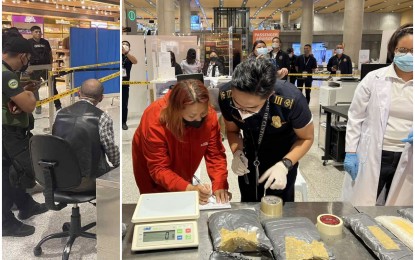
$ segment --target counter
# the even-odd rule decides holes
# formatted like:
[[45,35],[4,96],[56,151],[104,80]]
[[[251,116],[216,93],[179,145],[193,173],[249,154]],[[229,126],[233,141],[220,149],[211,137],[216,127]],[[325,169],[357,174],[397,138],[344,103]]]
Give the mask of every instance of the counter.
[[96,232],[97,236],[97,259],[104,260],[119,259],[120,249],[119,239],[120,233],[120,216],[119,212],[120,198],[120,168],[118,167],[96,179],[96,198],[97,220]]
[[[141,259],[164,260],[178,259],[182,260],[209,259],[212,252],[213,248],[209,235],[207,221],[209,211],[201,211],[198,222],[199,236],[199,247],[186,249],[161,250],[141,252],[131,252],[131,246],[133,234],[133,225],[130,221],[135,208],[136,204],[123,204],[122,209],[122,222],[127,224],[127,230],[126,235],[123,239],[122,244],[122,259]],[[283,217],[298,217],[300,216],[309,218],[315,224],[317,216],[324,213],[329,213],[341,216],[359,213],[350,203],[338,202],[290,202],[284,204],[283,213]],[[343,228],[343,239],[334,242],[326,243],[333,251],[337,259],[357,259],[361,260],[372,259],[377,259],[366,248],[347,228]],[[233,209],[246,208],[255,208],[259,209],[259,203],[231,203]]]

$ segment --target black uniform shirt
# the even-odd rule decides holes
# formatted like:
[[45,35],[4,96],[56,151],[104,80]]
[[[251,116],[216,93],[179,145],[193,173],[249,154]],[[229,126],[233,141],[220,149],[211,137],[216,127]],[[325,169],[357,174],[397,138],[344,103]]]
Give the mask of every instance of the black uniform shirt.
[[126,75],[128,76],[124,77],[123,76],[123,81],[129,81],[130,79],[130,74],[132,66],[133,63],[131,62],[127,56],[123,54],[122,57],[122,68],[125,69],[126,69]]
[[32,53],[30,61],[30,65],[34,65],[51,64],[51,49],[50,45],[48,41],[42,38],[37,43],[33,38],[28,40],[32,47]]
[[281,50],[276,54],[275,58],[272,56],[274,55],[272,51],[268,54],[270,54],[270,58],[273,59],[275,59],[277,64],[279,68],[285,68],[289,69],[289,67],[290,63],[288,54]]
[[343,74],[351,74],[353,73],[352,68],[352,63],[350,57],[344,54],[342,54],[339,59],[337,55],[336,55],[330,58],[328,63],[327,66],[327,70],[331,72],[331,74],[335,74],[337,72],[333,71],[332,72],[332,67],[337,65],[337,69],[340,69],[342,75]]
[[315,58],[311,55],[308,56],[310,57],[306,57],[305,55],[299,55],[297,59],[296,66],[298,66],[298,73],[303,73],[301,72],[307,71],[308,73],[312,73],[312,70],[317,68],[317,62]]
[[293,54],[294,55],[290,58],[289,59],[290,65],[289,72],[297,72],[295,68],[297,59],[298,58],[297,56]]
[[[260,154],[268,154],[270,159],[277,162],[283,158],[289,151],[297,138],[294,129],[301,129],[311,122],[312,115],[306,100],[300,91],[291,83],[284,81],[277,81],[274,87],[275,93],[269,98],[270,104],[269,115],[262,143],[260,149]],[[232,98],[231,81],[220,88],[219,97],[219,104],[223,117],[228,121],[234,122],[239,128],[243,130],[244,136],[244,145],[248,158],[253,156],[253,152],[257,145],[261,124],[266,106],[265,104],[258,113],[244,120],[242,120],[238,110],[231,107]]]

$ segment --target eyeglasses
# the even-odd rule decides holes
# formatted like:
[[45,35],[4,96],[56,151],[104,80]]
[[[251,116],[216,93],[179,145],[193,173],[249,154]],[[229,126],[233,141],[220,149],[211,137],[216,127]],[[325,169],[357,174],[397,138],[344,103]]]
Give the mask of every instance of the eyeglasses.
[[412,55],[413,53],[413,48],[409,49],[402,47],[400,48],[396,48],[395,51],[396,52],[403,54],[406,54],[410,52]]
[[230,107],[239,111],[243,113],[254,115],[259,113],[251,111],[245,109],[234,106],[234,103],[233,98],[230,103]]

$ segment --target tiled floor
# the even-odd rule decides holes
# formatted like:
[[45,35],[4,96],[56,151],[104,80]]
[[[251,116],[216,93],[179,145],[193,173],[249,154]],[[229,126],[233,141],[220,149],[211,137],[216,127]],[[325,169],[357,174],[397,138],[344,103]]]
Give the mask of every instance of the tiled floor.
[[[70,221],[71,210],[71,206],[69,205],[60,211],[49,211],[41,215],[36,216],[24,221],[24,223],[35,226],[36,230],[34,234],[28,237],[19,238],[3,237],[2,242],[2,259],[12,260],[33,259],[60,259],[67,240],[66,238],[50,240],[44,243],[42,247],[43,253],[40,258],[35,258],[33,254],[33,248],[42,238],[50,234],[61,232],[63,223]],[[71,250],[70,259],[92,260],[97,259],[96,240],[84,238],[77,238]],[[97,106],[109,114],[114,122],[114,128],[116,143],[119,144],[120,136],[120,128],[119,95],[112,95],[107,95],[102,102]],[[48,113],[49,113],[48,105],[42,106],[42,114],[38,115],[34,114],[35,118],[35,128],[32,134],[46,134],[45,129],[49,127]],[[79,204],[81,216],[82,226],[96,221],[96,208],[91,204],[87,203]],[[34,192],[33,198],[40,203],[44,202],[44,196],[37,188]],[[69,98],[67,97],[61,100],[64,108],[70,104]],[[46,88],[42,88],[40,94],[41,99],[47,97]],[[65,86],[58,86],[58,91],[61,92],[65,91]],[[96,233],[95,227],[88,231]],[[15,215],[18,215],[16,210]]]
[[[318,101],[319,97],[319,90],[312,90],[310,108],[313,114],[315,131],[315,140],[313,145],[309,152],[300,160],[300,168],[303,176],[307,183],[308,189],[308,201],[335,201],[340,200],[344,173],[341,167],[336,167],[332,165],[323,166],[321,158],[323,152],[318,146],[318,135],[319,105]],[[123,180],[122,185],[123,192],[122,197],[123,203],[136,203],[139,196],[139,192],[135,182],[132,170],[131,147],[131,141],[135,130],[139,123],[139,115],[130,115],[128,123],[130,129],[122,132],[123,160]],[[236,202],[240,201],[240,194],[236,175],[232,173],[231,168],[232,155],[227,140],[224,143],[226,150],[229,171],[228,180],[230,186],[229,190],[233,195],[232,201]],[[202,160],[201,167],[201,178],[202,182],[209,182],[204,162]],[[296,201],[301,201],[301,195],[296,192]],[[325,116],[322,117],[325,121]]]

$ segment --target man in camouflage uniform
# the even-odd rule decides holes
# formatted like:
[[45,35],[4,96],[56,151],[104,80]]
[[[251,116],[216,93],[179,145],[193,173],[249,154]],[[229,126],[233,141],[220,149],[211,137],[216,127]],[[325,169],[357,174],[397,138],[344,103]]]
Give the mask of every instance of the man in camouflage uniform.
[[35,108],[36,102],[33,92],[37,89],[35,84],[31,83],[24,86],[21,85],[17,72],[22,72],[26,70],[31,56],[31,47],[29,43],[26,39],[19,37],[13,37],[8,39],[3,47],[2,58],[2,171],[2,235],[19,237],[31,235],[35,232],[35,227],[23,223],[17,219],[11,210],[14,203],[19,211],[18,218],[22,220],[27,219],[33,216],[47,211],[45,204],[40,204],[34,201],[32,197],[24,190],[33,187],[35,183],[34,175],[30,160],[29,149],[29,140],[31,136],[29,122],[29,117]]

